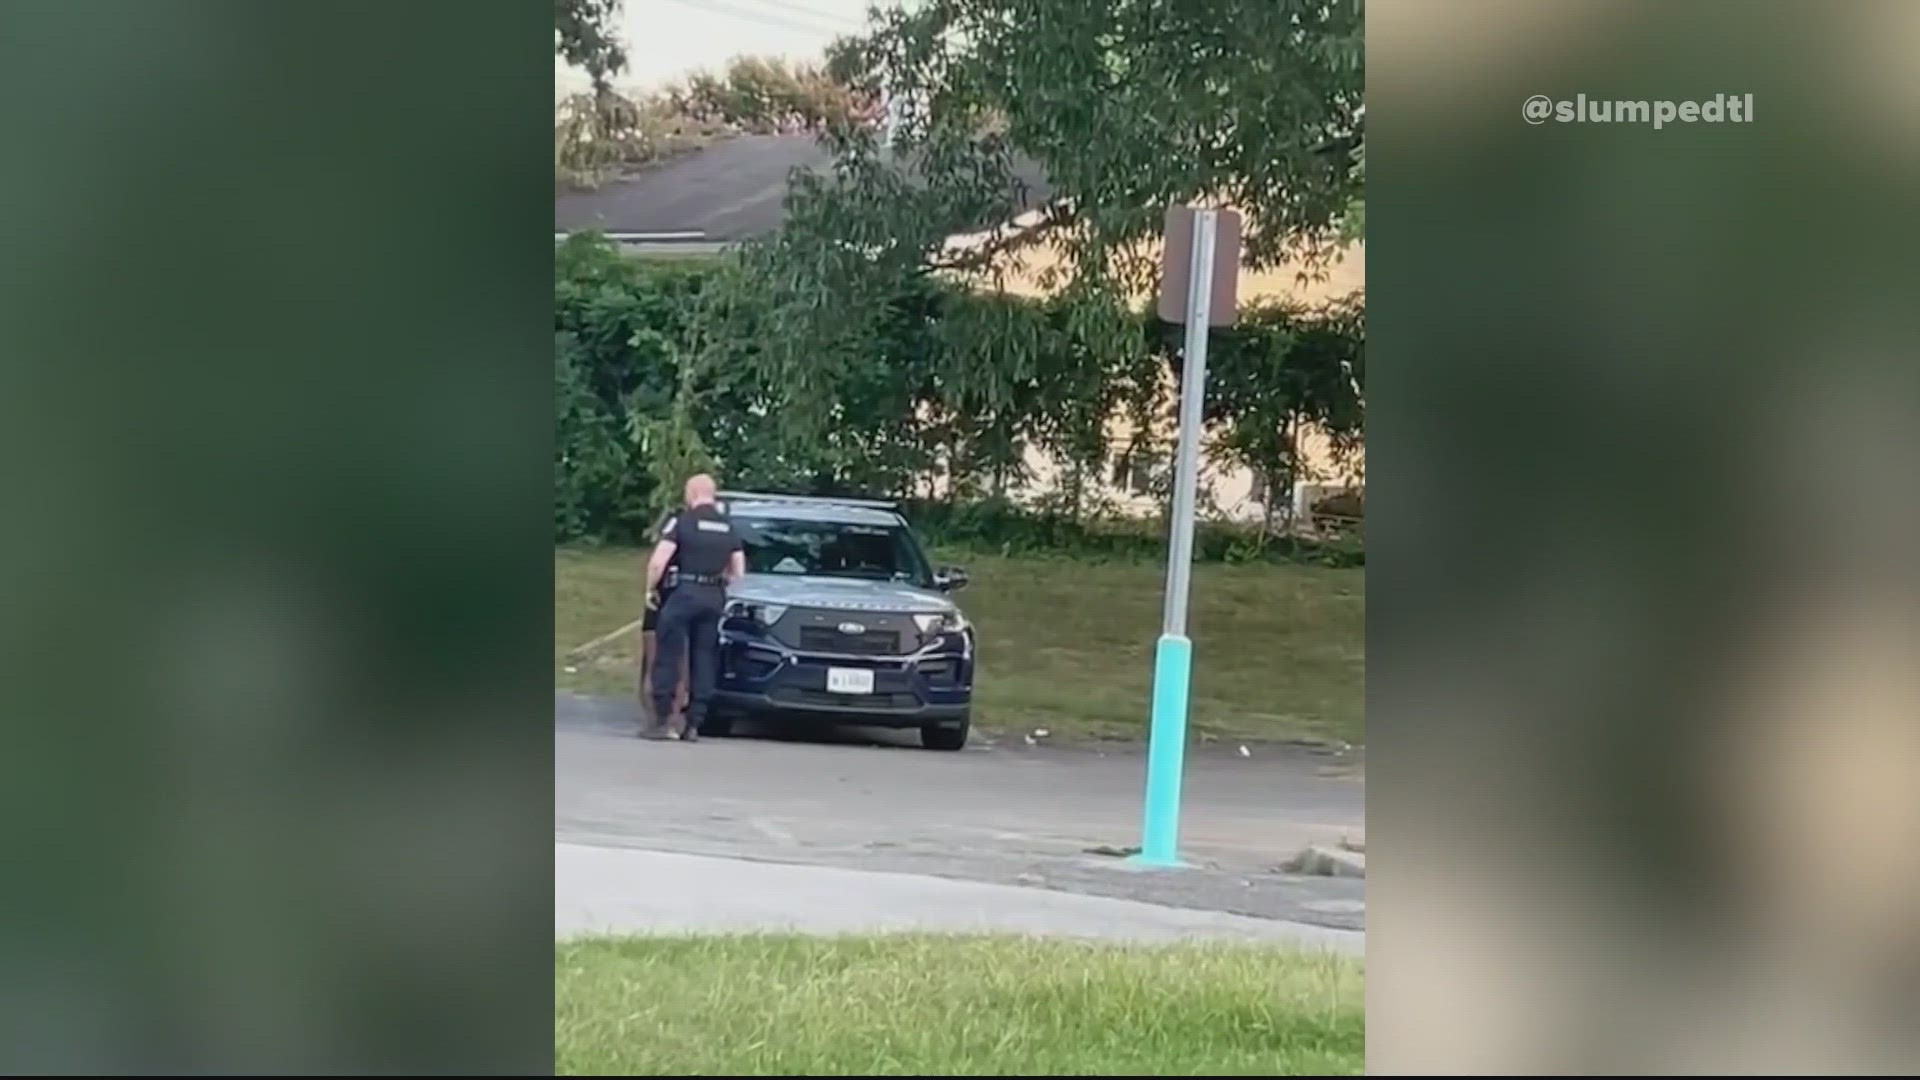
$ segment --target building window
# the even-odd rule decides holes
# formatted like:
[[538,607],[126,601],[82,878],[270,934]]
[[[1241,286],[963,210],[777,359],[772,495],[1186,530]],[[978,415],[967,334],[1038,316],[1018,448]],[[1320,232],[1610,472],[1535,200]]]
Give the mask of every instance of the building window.
[[1113,486],[1131,496],[1148,496],[1154,494],[1156,477],[1165,467],[1165,457],[1140,450],[1121,450],[1113,457],[1110,475]]

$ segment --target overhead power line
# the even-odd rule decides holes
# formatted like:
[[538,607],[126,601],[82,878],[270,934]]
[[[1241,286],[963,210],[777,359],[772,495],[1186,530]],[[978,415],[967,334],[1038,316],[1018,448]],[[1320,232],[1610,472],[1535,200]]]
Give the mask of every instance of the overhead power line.
[[787,0],[743,0],[748,3],[769,6],[809,18],[816,19],[844,26],[851,30],[865,29],[864,19],[857,19],[831,12],[821,10]]
[[[758,11],[715,0],[673,0],[675,2],[692,9],[761,25],[815,34],[834,34],[847,33],[851,30],[844,25],[837,27],[821,22],[803,22],[798,16],[782,15],[772,11]],[[816,18],[826,18],[823,12]]]

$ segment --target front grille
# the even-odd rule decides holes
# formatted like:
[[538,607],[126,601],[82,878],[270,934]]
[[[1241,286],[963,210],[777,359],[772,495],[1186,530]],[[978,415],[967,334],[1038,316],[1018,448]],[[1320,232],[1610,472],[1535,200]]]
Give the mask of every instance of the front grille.
[[884,630],[866,630],[857,634],[847,634],[833,627],[803,626],[799,628],[799,647],[804,651],[869,655],[901,655],[899,634]]
[[868,695],[844,695],[800,688],[782,687],[769,692],[768,698],[777,703],[863,709],[883,708],[908,709],[917,706],[918,700],[913,693],[879,693]]
[[[904,613],[858,611],[850,609],[792,607],[771,628],[770,633],[789,648],[805,652],[881,656],[901,656],[913,651],[920,643],[912,616]],[[859,633],[847,634],[839,628],[844,624],[859,625]]]

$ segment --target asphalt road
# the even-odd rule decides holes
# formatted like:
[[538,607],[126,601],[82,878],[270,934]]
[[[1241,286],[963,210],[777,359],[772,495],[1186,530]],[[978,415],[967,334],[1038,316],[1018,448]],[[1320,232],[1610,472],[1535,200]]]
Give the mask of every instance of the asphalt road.
[[739,736],[689,745],[635,740],[632,704],[560,694],[556,702],[556,843],[575,846],[621,848],[908,874],[1059,891],[1345,929],[1364,928],[1364,881],[1286,874],[1278,866],[1308,843],[1333,843],[1364,828],[1364,785],[1333,757],[1303,748],[1196,747],[1188,753],[1182,853],[1192,866],[1178,871],[1143,870],[1101,849],[1137,844],[1144,762],[1138,747],[1089,748],[982,741],[957,754],[920,750],[915,734],[850,730],[829,738]]

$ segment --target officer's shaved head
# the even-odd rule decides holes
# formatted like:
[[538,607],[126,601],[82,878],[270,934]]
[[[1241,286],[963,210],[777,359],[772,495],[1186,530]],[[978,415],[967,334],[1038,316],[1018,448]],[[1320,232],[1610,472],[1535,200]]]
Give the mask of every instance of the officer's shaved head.
[[686,504],[691,507],[714,502],[717,496],[716,482],[710,475],[703,473],[694,475],[686,481],[684,492]]

